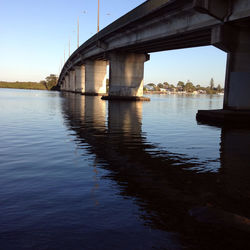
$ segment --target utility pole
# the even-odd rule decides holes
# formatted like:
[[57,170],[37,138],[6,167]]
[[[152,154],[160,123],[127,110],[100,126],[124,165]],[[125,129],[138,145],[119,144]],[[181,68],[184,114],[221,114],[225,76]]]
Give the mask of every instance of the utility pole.
[[79,18],[78,16],[77,25],[77,48],[79,48]]
[[70,56],[70,37],[69,39],[69,58]]
[[64,65],[65,63],[65,47],[64,49]]
[[100,4],[100,0],[98,0],[98,12],[97,25],[97,34],[99,31],[99,16]]

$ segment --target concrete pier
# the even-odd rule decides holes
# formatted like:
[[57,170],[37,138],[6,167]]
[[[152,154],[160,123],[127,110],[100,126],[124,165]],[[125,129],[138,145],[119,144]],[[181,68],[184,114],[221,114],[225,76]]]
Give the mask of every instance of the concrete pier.
[[222,124],[250,124],[250,31],[248,27],[238,26],[240,27],[235,27],[227,25],[221,25],[213,29],[212,36],[212,44],[217,47],[227,52],[227,64],[225,86],[224,102],[222,110],[199,110],[197,114],[197,120],[200,121]]
[[61,91],[65,91],[66,89],[66,82],[64,78],[62,81],[62,83],[60,89]]
[[76,78],[76,82],[75,86],[76,84],[75,92],[80,93],[85,93],[85,66],[83,65],[81,66],[77,66],[75,69]]
[[250,110],[250,32],[249,28],[242,28],[234,32],[234,39],[236,39],[234,46],[228,54],[227,70],[227,74],[225,86],[225,90],[224,109],[245,110]]
[[65,91],[69,91],[70,89],[69,75],[66,75],[65,78]]
[[107,65],[107,61],[101,60],[87,60],[85,63],[85,95],[102,95],[106,94],[106,83]]
[[69,80],[70,78],[69,83],[69,91],[74,92],[75,92],[76,88],[76,74],[75,70],[71,70],[69,74]]
[[105,96],[101,99],[112,100],[120,99],[127,100],[149,100],[149,98],[144,98],[143,95],[144,70],[144,62],[148,60],[149,56],[147,54],[125,53],[112,53],[109,55],[110,61],[109,86],[109,91],[108,96]]

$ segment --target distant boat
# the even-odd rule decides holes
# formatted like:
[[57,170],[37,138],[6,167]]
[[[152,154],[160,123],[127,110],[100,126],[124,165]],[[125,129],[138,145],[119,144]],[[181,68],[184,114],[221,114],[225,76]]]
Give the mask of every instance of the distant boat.
[[225,94],[223,93],[219,93],[217,94],[223,96]]

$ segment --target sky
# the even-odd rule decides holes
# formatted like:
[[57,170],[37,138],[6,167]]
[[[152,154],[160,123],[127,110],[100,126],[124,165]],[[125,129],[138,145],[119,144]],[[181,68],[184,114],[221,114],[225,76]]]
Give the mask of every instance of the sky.
[[[79,16],[80,32],[80,45],[96,33],[97,27],[97,0],[19,0],[0,0],[0,81],[40,81],[46,78],[50,74],[59,74],[64,61],[64,51],[67,60],[69,53],[69,39],[71,54],[77,47],[77,19]],[[150,61],[146,62],[144,73],[145,77],[144,82],[146,84],[151,82],[156,83],[167,82],[171,84],[175,84],[179,81],[187,82],[188,80],[200,85],[205,86],[209,85],[210,79],[213,78],[215,83],[224,86],[226,61],[226,53],[218,49],[211,46],[204,47],[160,52],[150,54]],[[109,24],[139,5],[145,0],[100,0],[100,30]]]

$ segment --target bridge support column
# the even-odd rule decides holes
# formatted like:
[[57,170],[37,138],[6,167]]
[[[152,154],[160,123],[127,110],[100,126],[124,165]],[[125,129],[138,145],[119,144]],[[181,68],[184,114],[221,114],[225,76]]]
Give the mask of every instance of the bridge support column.
[[65,78],[65,91],[70,91],[70,84],[69,79],[70,81],[69,76],[70,75],[66,75]]
[[107,66],[107,62],[103,60],[87,60],[85,63],[85,95],[101,95],[106,94],[106,80]]
[[243,30],[239,32],[237,42],[235,45],[235,49],[231,50],[228,54],[227,65],[227,73],[225,85],[224,109],[245,110],[250,110],[250,31]]
[[65,78],[64,80],[63,78],[62,83],[60,87],[60,90],[63,91],[67,90],[66,89],[65,83],[66,85]]
[[75,92],[76,88],[76,74],[75,70],[71,70],[69,74],[69,79],[70,77],[69,84],[70,82],[69,86],[70,84],[69,88],[69,91],[74,92]]
[[148,102],[149,98],[144,98],[143,95],[144,71],[144,62],[148,60],[149,56],[146,54],[124,53],[110,53],[110,63],[109,86],[109,91],[108,96],[104,96],[102,99],[110,100],[114,99],[135,100],[144,100]]
[[76,86],[75,91],[78,93],[85,93],[85,66],[84,65],[76,67],[76,71],[75,69],[76,75]]
[[225,83],[224,100],[223,110],[211,111],[199,111],[196,118],[204,118],[208,117],[208,120],[213,120],[222,122],[227,121],[231,123],[234,122],[238,123],[242,122],[246,123],[250,123],[250,32],[249,28],[239,27],[235,28],[228,26],[221,26],[214,29],[212,33],[212,43],[217,47],[222,49],[228,53],[227,62],[227,70]]

